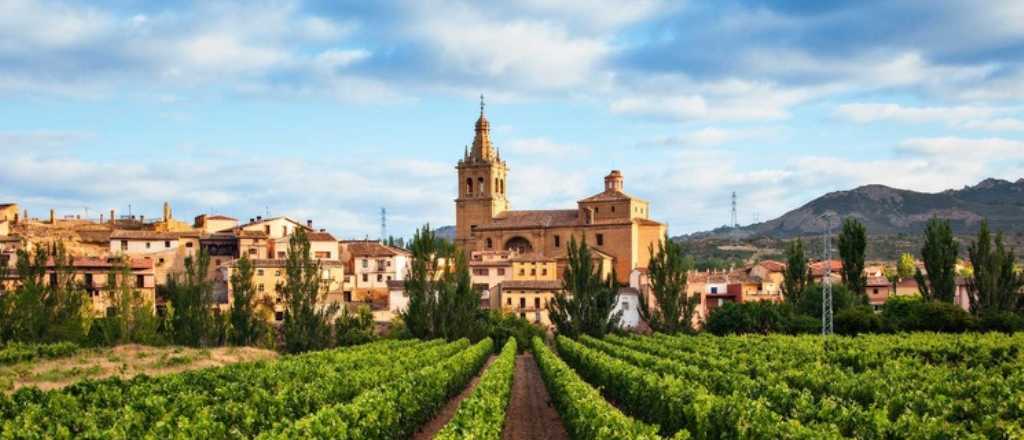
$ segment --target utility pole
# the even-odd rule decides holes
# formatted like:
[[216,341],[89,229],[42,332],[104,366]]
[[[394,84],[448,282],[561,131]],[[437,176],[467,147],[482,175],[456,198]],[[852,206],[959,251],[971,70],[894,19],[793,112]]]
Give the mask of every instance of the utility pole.
[[731,216],[730,225],[733,244],[734,245],[738,244],[738,230],[739,226],[738,223],[737,204],[737,200],[736,193],[734,190],[731,194]]
[[826,232],[824,236],[824,261],[825,267],[822,285],[822,334],[827,336],[833,334],[833,302],[831,272],[832,253],[831,246],[832,225],[831,218],[826,215]]
[[386,208],[382,207],[380,210],[380,222],[381,220],[380,227],[381,225],[380,239],[382,243],[386,242],[387,238],[387,233],[386,212]]

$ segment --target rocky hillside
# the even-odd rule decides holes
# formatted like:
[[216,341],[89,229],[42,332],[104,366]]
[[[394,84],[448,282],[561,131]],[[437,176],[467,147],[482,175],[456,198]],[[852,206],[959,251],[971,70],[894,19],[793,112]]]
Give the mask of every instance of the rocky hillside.
[[[870,235],[919,234],[931,217],[948,218],[956,234],[974,234],[981,219],[987,219],[994,229],[1011,233],[1024,231],[1024,177],[1014,182],[997,179],[987,179],[976,185],[937,193],[926,193],[893,188],[881,185],[867,185],[850,190],[829,193],[814,200],[773,220],[741,227],[735,233],[740,238],[759,237],[785,238],[818,234],[825,228],[825,215],[856,218],[865,224]],[[723,227],[712,231],[691,234],[688,238],[728,238],[733,232]]]

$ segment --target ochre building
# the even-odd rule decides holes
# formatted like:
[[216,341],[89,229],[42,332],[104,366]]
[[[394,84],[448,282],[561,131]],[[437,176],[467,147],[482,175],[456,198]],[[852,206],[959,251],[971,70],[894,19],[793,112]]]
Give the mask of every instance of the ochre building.
[[[649,219],[649,203],[624,192],[624,178],[617,169],[604,178],[604,191],[578,201],[576,208],[556,210],[512,210],[509,202],[507,181],[511,171],[491,142],[489,135],[489,123],[481,107],[480,116],[476,123],[474,142],[458,163],[458,197],[456,201],[456,242],[468,255],[476,251],[513,250],[521,254],[533,253],[564,261],[570,238],[575,237],[578,243],[585,239],[588,245],[611,257],[619,282],[627,283],[632,269],[648,266],[649,246],[656,245],[666,233],[666,225]],[[560,264],[558,270],[560,276],[563,268]]]

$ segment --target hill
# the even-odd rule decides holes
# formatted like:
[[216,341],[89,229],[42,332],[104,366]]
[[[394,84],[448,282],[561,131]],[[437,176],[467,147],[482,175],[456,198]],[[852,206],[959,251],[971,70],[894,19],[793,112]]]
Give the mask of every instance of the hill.
[[989,178],[973,186],[933,193],[927,193],[894,188],[882,185],[866,185],[851,190],[828,193],[775,219],[741,227],[734,231],[727,227],[721,227],[711,231],[694,233],[682,238],[696,239],[711,238],[747,238],[760,237],[783,238],[820,234],[826,227],[826,216],[846,218],[853,217],[865,224],[870,235],[920,234],[929,219],[936,217],[949,220],[955,233],[965,235],[975,233],[982,219],[987,219],[994,229],[1010,233],[1024,231],[1024,177],[1014,182]]

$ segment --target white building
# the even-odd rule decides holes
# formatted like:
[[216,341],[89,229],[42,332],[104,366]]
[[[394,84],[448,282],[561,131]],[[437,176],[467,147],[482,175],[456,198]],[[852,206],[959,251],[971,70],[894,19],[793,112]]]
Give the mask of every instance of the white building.
[[616,304],[612,311],[613,315],[621,310],[622,314],[619,325],[621,329],[635,329],[639,327],[641,320],[639,309],[640,308],[639,297],[640,293],[635,289],[630,287],[626,287],[619,290]]

